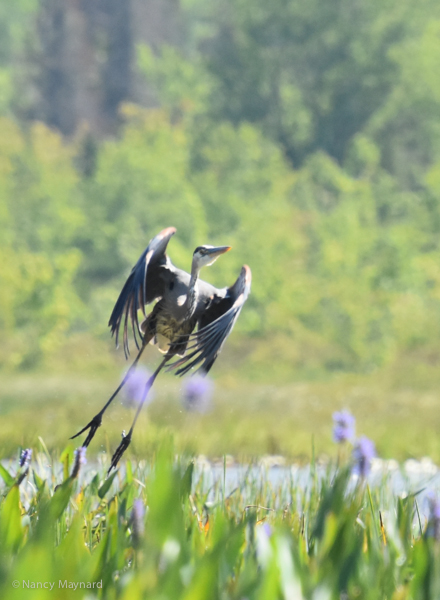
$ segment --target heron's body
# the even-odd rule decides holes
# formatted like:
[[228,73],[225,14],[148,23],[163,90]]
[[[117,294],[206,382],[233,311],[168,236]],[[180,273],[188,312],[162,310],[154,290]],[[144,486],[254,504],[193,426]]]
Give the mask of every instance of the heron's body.
[[[181,269],[176,268],[168,258],[165,268],[159,270],[160,275],[164,280],[164,291],[162,297],[155,306],[153,310],[140,325],[141,331],[144,335],[144,343],[151,343],[156,344],[159,350],[164,353],[173,348],[179,356],[183,356],[185,342],[193,331],[207,308],[215,300],[224,299],[227,294],[227,288],[219,289],[198,278],[191,287],[191,275]],[[176,343],[181,342],[178,350]]]

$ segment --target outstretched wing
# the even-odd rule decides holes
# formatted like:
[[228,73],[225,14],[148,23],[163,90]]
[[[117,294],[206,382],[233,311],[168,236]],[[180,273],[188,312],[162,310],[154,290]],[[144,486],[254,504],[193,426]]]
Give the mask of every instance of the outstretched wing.
[[209,371],[221,350],[224,343],[232,329],[249,294],[251,282],[251,270],[246,264],[242,269],[237,281],[227,291],[224,297],[216,297],[200,317],[198,323],[198,331],[190,335],[187,348],[187,354],[181,359],[169,365],[168,370],[177,369],[175,374],[182,376],[196,366],[205,373]]
[[116,346],[118,347],[120,326],[123,320],[123,345],[126,358],[129,354],[128,337],[128,320],[130,319],[136,345],[139,349],[137,334],[141,335],[138,319],[138,308],[142,310],[145,316],[145,305],[162,296],[166,284],[167,266],[171,266],[166,255],[167,244],[176,231],[175,227],[167,227],[152,239],[132,270],[121,292],[108,322],[112,335],[115,335]]

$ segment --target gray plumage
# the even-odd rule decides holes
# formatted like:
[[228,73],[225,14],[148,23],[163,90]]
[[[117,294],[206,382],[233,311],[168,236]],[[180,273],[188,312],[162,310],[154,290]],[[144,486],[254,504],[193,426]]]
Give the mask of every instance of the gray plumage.
[[[118,344],[121,326],[123,331],[123,343],[125,354],[129,354],[128,335],[130,325],[138,348],[150,342],[158,344],[160,350],[166,352],[168,358],[178,355],[181,359],[169,365],[167,369],[176,369],[176,374],[183,375],[196,365],[206,373],[211,368],[233,326],[250,291],[251,271],[245,264],[238,278],[232,286],[219,289],[199,278],[200,268],[212,264],[220,255],[229,250],[228,246],[213,247],[201,246],[195,249],[190,273],[174,266],[166,253],[167,244],[177,230],[169,226],[152,239],[132,270],[113,309],[109,324]],[[156,300],[157,302],[151,313],[147,314],[144,306]],[[139,324],[138,310],[143,312],[144,320]],[[197,325],[198,331],[193,333]]]

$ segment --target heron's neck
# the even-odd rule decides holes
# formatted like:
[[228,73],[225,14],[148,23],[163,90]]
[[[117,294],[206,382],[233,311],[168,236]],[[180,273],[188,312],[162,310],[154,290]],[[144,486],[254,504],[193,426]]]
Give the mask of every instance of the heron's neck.
[[190,318],[193,314],[195,310],[197,304],[198,296],[198,289],[197,282],[199,277],[199,273],[200,269],[193,264],[191,271],[191,276],[188,288],[187,297],[184,304],[185,319]]

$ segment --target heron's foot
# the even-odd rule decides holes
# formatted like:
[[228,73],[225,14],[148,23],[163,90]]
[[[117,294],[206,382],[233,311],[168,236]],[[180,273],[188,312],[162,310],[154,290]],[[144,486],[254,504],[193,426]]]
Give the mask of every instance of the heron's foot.
[[76,434],[69,439],[73,439],[77,437],[89,429],[90,430],[83,444],[84,447],[88,447],[94,436],[97,430],[102,424],[102,412],[100,412],[82,429]]
[[132,431],[131,429],[126,436],[124,431],[122,434],[122,440],[120,444],[114,453],[112,457],[112,461],[107,474],[109,474],[112,469],[116,467],[123,454],[130,444],[132,435]]

